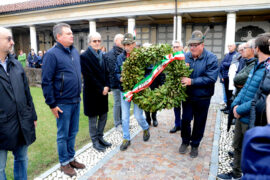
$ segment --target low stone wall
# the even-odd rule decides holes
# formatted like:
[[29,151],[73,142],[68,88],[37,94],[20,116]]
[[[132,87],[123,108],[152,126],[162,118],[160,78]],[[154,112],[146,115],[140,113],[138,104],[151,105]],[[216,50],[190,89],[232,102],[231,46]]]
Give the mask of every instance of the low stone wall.
[[42,69],[40,68],[33,68],[25,67],[24,69],[28,80],[29,86],[32,86],[41,87],[41,77]]

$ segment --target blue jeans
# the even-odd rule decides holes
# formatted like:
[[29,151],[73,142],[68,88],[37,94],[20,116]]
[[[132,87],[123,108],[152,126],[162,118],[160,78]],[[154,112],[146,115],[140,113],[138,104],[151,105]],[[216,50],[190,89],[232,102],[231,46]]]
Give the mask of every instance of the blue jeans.
[[174,108],[175,122],[175,127],[181,127],[181,120],[182,122],[181,117],[181,105],[180,107],[176,107]]
[[[130,110],[131,102],[128,102],[123,99],[123,93],[121,93],[121,99],[122,117],[122,122],[123,138],[127,140],[130,140],[129,124],[130,118]],[[134,102],[134,115],[138,123],[142,128],[144,130],[148,129],[149,127],[148,123],[146,121],[145,117],[143,115],[143,110],[138,107]]]
[[[20,146],[11,152],[13,152],[14,160],[14,179],[17,180],[27,180],[27,173],[28,159],[27,154],[28,146],[24,145]],[[6,180],[6,176],[5,171],[7,156],[7,150],[0,150],[0,180]]]
[[121,91],[118,89],[112,89],[114,100],[113,111],[114,123],[115,127],[116,127],[121,124],[122,124],[121,117]]
[[57,143],[59,159],[61,165],[63,166],[74,160],[75,150],[74,148],[75,144],[75,139],[78,131],[79,125],[80,105],[80,103],[74,103],[72,104],[58,104],[58,106],[63,112],[64,113],[59,113],[59,118],[55,120],[57,120]]

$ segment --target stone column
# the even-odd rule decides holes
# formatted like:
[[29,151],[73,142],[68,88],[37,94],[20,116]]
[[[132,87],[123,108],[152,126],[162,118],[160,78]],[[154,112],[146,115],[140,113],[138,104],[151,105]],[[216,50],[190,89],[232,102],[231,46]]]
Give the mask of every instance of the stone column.
[[234,12],[229,12],[227,15],[227,21],[226,30],[225,47],[224,52],[227,53],[228,53],[228,45],[235,42],[235,36],[236,20],[236,13]]
[[182,34],[182,16],[178,15],[177,18],[175,15],[174,18],[174,32],[173,39],[176,40],[180,40],[181,42],[182,38],[181,40],[182,36],[181,38]]
[[128,33],[134,34],[132,33],[134,33],[135,25],[135,18],[131,17],[133,18],[128,18]]
[[94,20],[90,20],[89,23],[89,32],[90,34],[96,32],[96,21]]
[[30,44],[31,49],[35,49],[34,50],[37,55],[37,41],[36,30],[35,26],[30,26],[30,42],[31,46]]

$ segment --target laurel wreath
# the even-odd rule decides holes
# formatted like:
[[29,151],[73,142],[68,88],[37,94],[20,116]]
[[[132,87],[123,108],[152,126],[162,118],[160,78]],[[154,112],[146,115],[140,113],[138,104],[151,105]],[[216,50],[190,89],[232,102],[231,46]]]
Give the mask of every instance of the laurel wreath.
[[[184,101],[187,96],[185,92],[186,87],[182,86],[181,81],[181,77],[189,77],[192,71],[186,65],[184,60],[175,60],[168,65],[163,72],[166,76],[165,83],[152,91],[148,86],[148,88],[138,93],[134,94],[133,101],[137,105],[144,110],[150,112],[155,112],[162,109],[170,109],[174,107],[179,107],[182,101]],[[166,44],[162,44],[158,45],[154,45],[147,47],[136,48],[132,51],[130,55],[123,64],[121,76],[123,81],[122,85],[124,92],[129,91],[140,81],[145,78],[145,69],[150,66],[155,64],[160,60],[164,59],[164,56],[172,53],[172,49],[170,45]]]

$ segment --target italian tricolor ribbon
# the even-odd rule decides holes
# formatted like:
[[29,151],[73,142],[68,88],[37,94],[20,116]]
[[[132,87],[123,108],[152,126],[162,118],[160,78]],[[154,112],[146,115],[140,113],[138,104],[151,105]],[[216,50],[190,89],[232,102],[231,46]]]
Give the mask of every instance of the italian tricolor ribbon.
[[150,74],[142,80],[136,84],[132,90],[124,93],[124,100],[128,101],[129,102],[132,100],[134,92],[135,93],[137,93],[145,89],[151,85],[154,80],[168,65],[170,63],[175,60],[185,60],[185,57],[183,51],[179,52],[177,52],[173,54],[166,55],[163,60],[159,61],[154,67]]

